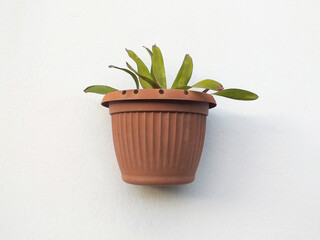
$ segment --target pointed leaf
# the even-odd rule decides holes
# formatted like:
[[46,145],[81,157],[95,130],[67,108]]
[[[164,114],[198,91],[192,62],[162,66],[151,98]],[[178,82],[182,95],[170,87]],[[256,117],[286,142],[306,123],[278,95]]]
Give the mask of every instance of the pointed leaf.
[[186,54],[182,64],[174,82],[171,88],[174,89],[181,86],[186,86],[188,83],[191,77],[193,69],[193,65],[192,58],[187,54]]
[[[151,79],[153,79],[152,78],[148,69],[141,59],[132,51],[127,49],[126,50],[130,58],[136,63],[138,71],[138,73]],[[139,77],[140,82],[143,88],[152,88],[151,84],[150,84],[143,79],[144,78]]]
[[107,86],[101,85],[95,85],[87,87],[84,91],[85,93],[92,92],[90,93],[106,94],[111,92],[118,91],[117,89]]
[[197,83],[193,85],[192,84],[192,88],[203,88],[212,90],[219,91],[223,90],[223,86],[218,82],[214,80],[209,79],[205,79],[205,80],[200,81]]
[[150,49],[144,46],[143,46],[148,52],[152,60],[153,53]]
[[165,69],[164,65],[163,58],[160,48],[155,45],[153,45],[152,48],[153,55],[152,60],[152,68],[154,75],[155,79],[160,83],[161,88],[166,88],[166,80]]
[[151,79],[150,78],[140,74],[128,63],[126,62],[127,67],[132,71],[135,73],[142,79],[151,85],[152,88],[160,88],[160,86],[155,82]]
[[225,97],[238,100],[256,100],[258,97],[259,96],[254,93],[246,90],[238,89],[224,89],[226,90],[219,91],[215,93],[212,94]]
[[148,52],[150,56],[151,60],[151,63],[150,74],[153,81],[157,81],[156,80],[154,76],[152,64],[153,52],[148,48],[144,46],[143,46]]
[[136,84],[136,88],[139,89],[139,82],[137,76],[132,72],[126,69],[122,68],[112,65],[110,65],[109,68],[113,68],[118,69],[124,71],[129,74],[131,75],[134,80]]

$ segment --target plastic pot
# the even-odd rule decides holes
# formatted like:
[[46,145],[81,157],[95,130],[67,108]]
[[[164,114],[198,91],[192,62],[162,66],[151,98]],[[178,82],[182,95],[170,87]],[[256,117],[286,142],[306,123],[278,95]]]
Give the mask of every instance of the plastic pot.
[[112,119],[113,140],[116,154],[123,180],[128,183],[143,185],[175,185],[191,183],[194,180],[202,152],[205,137],[206,119],[209,108],[215,107],[216,103],[213,96],[202,92],[167,89],[139,89],[113,92],[106,94],[103,99],[102,105],[109,108]]

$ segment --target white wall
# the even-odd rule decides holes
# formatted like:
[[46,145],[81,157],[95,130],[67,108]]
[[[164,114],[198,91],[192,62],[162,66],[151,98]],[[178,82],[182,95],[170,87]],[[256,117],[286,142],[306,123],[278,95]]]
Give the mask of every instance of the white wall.
[[[166,0],[158,1],[129,0],[87,1],[14,1],[0,1],[0,59],[0,122],[0,240],[87,239],[168,239],[201,240],[214,239],[275,240],[320,239],[320,113],[319,91],[320,87],[320,0],[307,0],[179,1]],[[108,110],[100,105],[102,96],[82,93],[85,87],[94,84],[106,84],[122,89],[135,87],[133,81],[123,73],[106,68],[109,64],[122,65],[127,58],[124,47],[135,50],[144,60],[149,61],[149,57],[142,46],[154,43],[161,47],[165,58],[168,78],[172,81],[179,68],[185,53],[190,53],[194,60],[193,82],[210,77],[222,82],[227,87],[239,87],[258,92],[260,99],[254,102],[238,102],[217,97],[218,107],[211,111],[208,120],[205,146],[195,182],[190,185],[164,188],[135,186],[122,183],[112,144],[111,125]]]

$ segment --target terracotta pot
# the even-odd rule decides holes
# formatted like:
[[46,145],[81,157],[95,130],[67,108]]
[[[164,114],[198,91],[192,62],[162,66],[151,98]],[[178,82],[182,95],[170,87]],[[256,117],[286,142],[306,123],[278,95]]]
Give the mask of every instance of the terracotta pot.
[[205,136],[206,118],[208,114],[208,109],[217,106],[213,96],[202,92],[165,89],[161,90],[157,89],[141,89],[139,90],[133,90],[119,91],[106,94],[103,99],[102,105],[108,107],[112,116],[112,126],[114,146],[118,162],[122,174],[122,178],[126,183],[145,185],[174,185],[191,183],[194,179],[201,155]]

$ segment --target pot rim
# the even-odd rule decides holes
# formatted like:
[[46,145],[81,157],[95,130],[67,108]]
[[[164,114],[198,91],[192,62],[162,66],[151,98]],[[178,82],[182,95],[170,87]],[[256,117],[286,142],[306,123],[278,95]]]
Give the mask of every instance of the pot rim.
[[109,107],[109,102],[119,101],[146,100],[175,100],[188,101],[205,102],[209,103],[209,108],[213,108],[217,105],[215,100],[213,96],[207,93],[189,90],[188,91],[184,90],[176,89],[131,89],[127,90],[124,90],[108,93],[104,96],[101,104],[106,107]]

